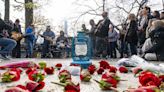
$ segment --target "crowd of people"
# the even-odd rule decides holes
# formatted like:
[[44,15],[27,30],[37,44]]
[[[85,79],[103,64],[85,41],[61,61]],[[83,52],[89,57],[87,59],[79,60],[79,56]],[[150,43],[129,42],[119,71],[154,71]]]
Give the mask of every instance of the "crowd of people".
[[108,13],[104,11],[102,15],[103,19],[101,20],[96,24],[92,18],[90,21],[91,28],[89,32],[83,23],[82,27],[83,29],[86,34],[88,34],[91,39],[92,43],[92,56],[95,57],[114,58],[118,58],[117,51],[120,53],[120,58],[126,57],[126,58],[133,55],[139,55],[144,58],[148,60],[164,60],[164,47],[162,46],[164,43],[164,33],[163,35],[164,29],[163,30],[164,24],[164,12],[161,12],[157,11],[151,12],[151,11],[150,7],[146,6],[144,6],[139,12],[138,16],[134,14],[129,14],[126,22],[121,24],[123,25],[120,27],[122,28],[117,31],[114,26],[111,22],[108,17]]
[[[164,40],[164,12],[161,12],[157,11],[151,12],[151,11],[150,7],[146,6],[139,11],[139,14],[129,14],[126,22],[121,24],[121,29],[117,30],[116,30],[114,25],[113,25],[108,17],[108,12],[103,12],[102,14],[102,18],[104,18],[97,23],[92,19],[89,21],[91,28],[90,30],[86,28],[86,24],[82,24],[82,29],[91,40],[91,44],[90,44],[92,49],[91,51],[92,57],[109,58],[118,58],[118,55],[117,50],[120,54],[120,58],[127,57],[138,54],[142,56],[144,58],[148,60],[164,60],[164,46],[163,48]],[[0,46],[1,48],[0,53],[2,57],[3,58],[8,59],[7,55],[11,52],[12,52],[12,57],[19,58],[21,57],[21,46],[20,42],[22,38],[25,38],[26,48],[27,49],[26,53],[26,57],[28,58],[32,58],[33,56],[34,50],[33,52],[35,41],[36,43],[36,38],[35,36],[36,34],[34,25],[30,25],[26,28],[25,33],[25,34],[22,33],[19,19],[16,19],[15,24],[10,21],[7,23],[0,18]],[[47,26],[46,30],[43,34],[39,34],[40,36],[44,38],[43,46],[42,51],[42,58],[48,58],[48,53],[50,52],[48,48],[50,48],[53,41],[56,37],[55,33],[52,31],[50,26]],[[59,36],[56,41],[56,48],[65,50],[72,49],[68,46],[68,40],[65,36],[63,31],[61,31]],[[67,53],[63,53],[66,55],[67,57]]]
[[[14,23],[11,20],[6,22],[0,18],[0,50],[1,58],[7,60],[12,56],[12,58],[21,58],[22,54],[21,49],[22,49],[21,44],[22,38],[24,38],[26,53],[26,58],[33,58],[34,56],[34,51],[37,38],[36,35],[39,35],[44,38],[44,43],[43,41],[42,48],[41,53],[42,53],[41,57],[44,58],[49,58],[49,54],[51,46],[51,45],[55,45],[53,43],[55,38],[55,33],[52,31],[50,26],[47,26],[46,29],[43,34],[36,33],[35,30],[35,26],[32,24],[29,25],[26,29],[24,34],[23,34],[21,29],[22,29],[20,24],[20,20],[18,19],[16,19]],[[63,30],[62,32],[61,30],[59,38],[58,36],[56,42],[55,46],[58,50],[60,49],[65,50],[65,52],[61,54],[65,54],[65,57],[67,57],[67,50],[70,49],[67,45],[68,44],[67,37],[65,37]]]

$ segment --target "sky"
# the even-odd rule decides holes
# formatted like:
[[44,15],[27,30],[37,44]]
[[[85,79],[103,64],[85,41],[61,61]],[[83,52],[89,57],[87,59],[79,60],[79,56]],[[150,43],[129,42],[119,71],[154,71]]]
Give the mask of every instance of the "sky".
[[[54,28],[54,30],[58,30],[57,32],[62,29],[58,28],[59,25],[64,25],[64,21],[67,20],[69,28],[68,30],[75,30],[73,31],[69,31],[69,33],[72,37],[74,35],[74,31],[80,30],[81,26],[81,24],[85,23],[86,24],[88,28],[90,28],[89,24],[89,20],[93,18],[94,20],[95,18],[96,22],[101,19],[101,17],[97,17],[89,15],[84,15],[86,16],[81,17],[78,23],[78,25],[74,26],[74,24],[72,24],[77,18],[80,14],[80,13],[84,12],[89,9],[88,7],[80,6],[76,4],[75,5],[75,1],[79,2],[77,3],[79,4],[88,5],[95,9],[98,6],[93,2],[94,0],[49,0],[49,3],[44,4],[45,0],[35,0],[38,1],[44,5],[41,10],[38,10],[34,12],[36,13],[40,13],[48,19],[50,20],[50,26],[51,24]],[[14,20],[18,18],[20,18],[24,23],[24,13],[22,10],[21,12],[14,10],[11,6],[11,19]],[[148,4],[157,4],[150,7],[154,10],[163,9],[161,0],[148,0],[151,2]],[[117,12],[119,12],[120,11],[116,11],[113,9],[114,10],[110,10],[109,15],[110,19],[115,23],[119,23],[118,22],[117,20],[116,22]],[[111,8],[114,3],[115,0],[106,0],[108,1],[106,5],[106,7]],[[0,0],[0,6],[1,4],[0,10],[0,12],[3,16],[4,14],[4,9],[3,2]],[[11,5],[17,4],[13,2],[15,1],[14,0],[11,0]],[[102,5],[102,1],[100,0],[98,0],[98,4],[101,5]],[[124,6],[128,8],[130,6]],[[20,1],[25,1],[23,0],[17,0]],[[132,11],[135,12],[136,12],[136,10]],[[71,28],[74,27],[74,29]],[[47,25],[49,25],[48,23]]]

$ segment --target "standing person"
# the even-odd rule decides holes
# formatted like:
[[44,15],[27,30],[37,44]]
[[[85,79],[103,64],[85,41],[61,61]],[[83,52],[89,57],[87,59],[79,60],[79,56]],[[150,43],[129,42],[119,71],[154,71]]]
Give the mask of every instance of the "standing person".
[[101,55],[99,56],[103,55],[101,56],[106,57],[107,53],[107,42],[106,38],[108,37],[108,33],[110,21],[108,17],[108,12],[103,12],[102,14],[103,20],[100,20],[97,25],[95,32],[96,38],[96,56],[97,56]]
[[116,49],[117,42],[118,38],[118,34],[114,29],[112,25],[110,24],[109,28],[108,37],[109,46],[107,47],[109,47],[110,55],[111,58],[117,58]]
[[29,27],[27,27],[25,34],[25,41],[27,45],[27,51],[26,56],[27,54],[26,58],[32,58],[33,56],[33,51],[35,39],[35,32],[34,25],[31,24]]
[[[127,32],[125,37],[125,41],[127,44],[127,48],[128,46],[129,44],[130,46],[131,55],[137,55],[137,48],[138,38],[137,33],[138,29],[135,15],[134,14],[130,14],[128,17],[129,24],[128,24],[127,28]],[[126,54],[128,55],[127,51]]]
[[126,31],[127,24],[125,23],[123,24],[122,25],[122,30],[120,32],[120,37],[119,38],[121,47],[120,48],[120,58],[123,58],[124,56],[124,52],[126,52],[125,49],[126,51],[125,46],[126,45],[124,41],[125,36],[127,29]]
[[[21,39],[19,39],[15,42],[17,42],[17,44],[15,48],[13,49],[12,53],[12,57],[19,58],[21,57],[21,43],[20,45]],[[13,30],[11,31],[14,32],[22,34],[21,27],[19,19],[16,19],[16,20],[13,26],[14,26]]]
[[51,32],[51,27],[49,26],[47,26],[46,30],[43,34],[42,36],[44,39],[43,45],[43,49],[42,52],[43,50],[42,54],[42,58],[45,58],[50,57],[46,55],[49,53],[50,44],[53,42],[54,37],[55,39],[55,34],[52,30]]
[[89,21],[91,28],[89,32],[89,36],[91,40],[91,48],[92,46],[91,50],[92,48],[91,52],[92,54],[90,55],[94,56],[95,52],[95,49],[96,45],[95,47],[96,39],[96,38],[94,34],[96,27],[95,23],[93,19],[92,19]]
[[2,48],[0,50],[1,58],[6,60],[9,59],[7,56],[8,53],[12,52],[13,49],[16,45],[16,41],[13,40],[9,38],[4,37],[3,32],[4,29],[9,30],[13,29],[12,28],[12,27],[5,23],[1,18],[1,13],[0,16],[0,45]]
[[141,13],[142,13],[142,17],[139,23],[138,30],[139,28],[139,43],[141,47],[144,43],[146,39],[146,29],[148,25],[149,21],[150,18],[151,20],[152,16],[150,14],[150,10],[151,12],[150,7],[145,6],[142,10]]

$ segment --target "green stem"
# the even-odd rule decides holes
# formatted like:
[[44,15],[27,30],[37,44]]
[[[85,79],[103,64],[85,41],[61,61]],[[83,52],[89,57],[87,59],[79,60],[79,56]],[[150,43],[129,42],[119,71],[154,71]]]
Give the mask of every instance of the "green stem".
[[63,87],[67,86],[63,83],[52,82],[50,83],[58,85]]

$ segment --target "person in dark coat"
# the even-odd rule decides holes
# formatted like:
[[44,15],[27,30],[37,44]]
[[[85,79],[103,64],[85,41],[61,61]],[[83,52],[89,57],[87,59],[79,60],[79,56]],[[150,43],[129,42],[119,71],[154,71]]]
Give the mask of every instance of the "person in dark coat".
[[[17,39],[17,44],[15,48],[14,48],[12,52],[12,56],[16,58],[20,58],[21,56],[21,43],[20,45],[21,39],[19,39],[18,41]],[[12,32],[16,32],[22,34],[21,27],[22,26],[18,23],[20,23],[19,19],[16,19],[15,24],[14,22],[14,27],[12,31]]]
[[107,42],[108,44],[107,40],[109,27],[110,23],[111,23],[108,17],[108,13],[107,12],[103,12],[102,14],[103,20],[100,20],[97,25],[97,27],[95,31],[96,39],[96,56],[101,56],[102,55],[104,57],[108,56],[107,55]]
[[127,32],[125,38],[125,43],[126,41],[127,45],[131,45],[130,46],[131,55],[137,55],[137,46],[138,40],[137,31],[138,29],[135,15],[134,14],[130,14],[128,18],[129,22],[128,26],[127,27]]
[[164,46],[163,48],[164,44],[164,24],[162,21],[156,21],[157,25],[158,24],[162,23],[163,25],[163,26],[159,26],[153,30],[150,34],[150,36],[152,43],[152,47],[145,51],[145,55],[148,53],[155,53],[156,55],[157,60],[164,61]]

